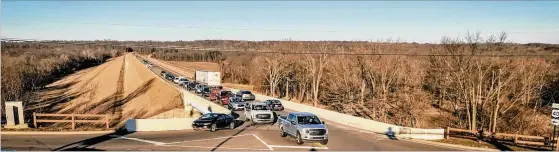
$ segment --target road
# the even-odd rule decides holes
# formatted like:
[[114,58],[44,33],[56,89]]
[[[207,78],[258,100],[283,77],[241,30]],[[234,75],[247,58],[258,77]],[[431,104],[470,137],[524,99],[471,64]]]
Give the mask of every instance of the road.
[[[326,121],[329,131],[329,143],[325,145],[310,142],[306,142],[302,145],[297,145],[292,137],[280,137],[279,131],[277,123],[272,124],[252,125],[239,121],[236,128],[232,130],[219,130],[215,132],[186,130],[182,131],[146,132],[116,133],[100,135],[2,135],[2,149],[5,150],[185,150],[208,151],[218,150],[221,151],[242,151],[255,150],[260,151],[275,150],[286,151],[305,150],[318,151],[322,150],[351,151],[412,151],[451,151],[462,150],[448,147],[443,147],[436,145],[428,145],[407,140],[393,140],[388,138],[384,135],[361,130],[337,123]],[[237,120],[244,120],[244,115],[243,111],[233,111],[240,116]],[[158,74],[161,68],[156,65],[152,70]],[[276,112],[280,115],[287,115],[289,110]]]

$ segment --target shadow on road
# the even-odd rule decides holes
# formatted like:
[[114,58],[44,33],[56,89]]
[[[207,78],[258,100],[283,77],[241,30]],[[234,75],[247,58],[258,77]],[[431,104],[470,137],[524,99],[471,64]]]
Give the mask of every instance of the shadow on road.
[[122,136],[127,135],[132,133],[134,132],[128,132],[124,129],[120,129],[116,131],[116,132],[99,136],[91,138],[76,142],[65,145],[61,147],[59,147],[51,151],[104,151],[100,149],[92,148],[91,146],[107,141],[111,140],[118,137],[118,136]]

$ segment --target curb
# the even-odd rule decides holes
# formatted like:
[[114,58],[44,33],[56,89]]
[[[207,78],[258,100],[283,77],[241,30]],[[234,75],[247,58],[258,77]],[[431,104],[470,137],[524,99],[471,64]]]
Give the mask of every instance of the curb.
[[97,134],[107,134],[116,132],[111,130],[109,131],[78,131],[60,132],[56,132],[38,131],[1,131],[0,134],[3,135],[78,135]]
[[478,147],[474,147],[459,145],[443,143],[431,141],[422,140],[414,139],[408,139],[404,140],[407,141],[424,144],[448,148],[452,148],[460,150],[478,151],[501,151],[497,149],[484,148]]

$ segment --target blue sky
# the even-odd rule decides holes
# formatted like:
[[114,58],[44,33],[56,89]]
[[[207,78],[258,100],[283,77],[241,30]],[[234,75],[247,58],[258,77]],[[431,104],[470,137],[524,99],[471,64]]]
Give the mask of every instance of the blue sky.
[[[103,39],[124,40],[187,40],[210,39],[269,40],[291,39],[296,40],[366,40],[373,41],[390,38],[413,42],[437,42],[444,36],[456,37],[465,35],[467,31],[480,31],[484,34],[490,34],[502,31],[508,32],[510,41],[522,43],[532,42],[559,43],[559,1],[443,1],[396,1],[392,2],[374,1],[353,1],[349,2],[337,1],[243,1],[239,2],[227,1],[80,1],[2,1],[1,27],[2,37],[40,39],[85,40]],[[145,26],[129,26],[131,25],[147,25]]]

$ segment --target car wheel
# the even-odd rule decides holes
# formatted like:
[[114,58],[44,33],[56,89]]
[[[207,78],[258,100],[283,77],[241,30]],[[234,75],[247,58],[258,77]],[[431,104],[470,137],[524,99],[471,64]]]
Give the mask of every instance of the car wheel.
[[213,132],[215,132],[217,129],[217,127],[215,123],[213,124],[212,125],[210,131]]
[[286,137],[287,135],[284,130],[282,126],[280,129],[280,136],[282,137]]
[[231,122],[229,127],[230,129],[234,129],[235,127],[235,123],[233,122]]
[[296,141],[298,145],[302,145],[304,143],[302,138],[299,132],[297,132],[296,139]]
[[326,139],[320,142],[322,145],[327,145],[328,141],[328,139]]

